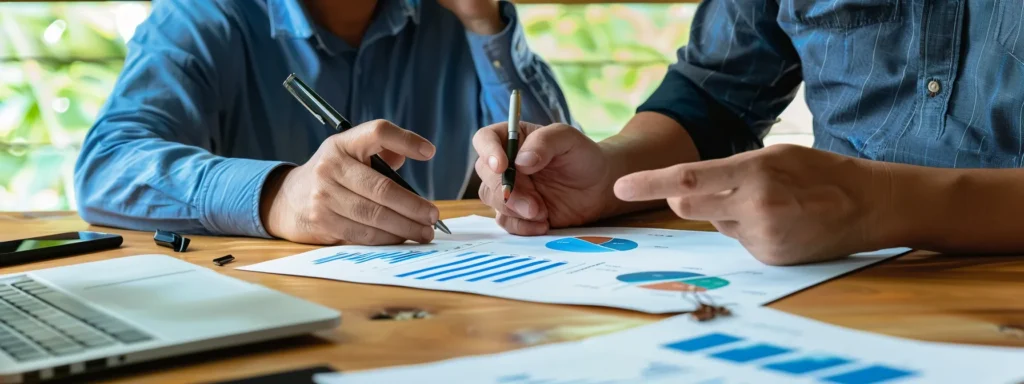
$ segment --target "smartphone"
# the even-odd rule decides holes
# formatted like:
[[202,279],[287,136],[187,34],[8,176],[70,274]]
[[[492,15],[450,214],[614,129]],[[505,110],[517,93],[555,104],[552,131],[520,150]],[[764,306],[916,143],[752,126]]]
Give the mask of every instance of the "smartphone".
[[124,240],[120,235],[98,232],[80,231],[64,233],[32,238],[0,242],[0,266],[6,266],[80,254],[119,247]]

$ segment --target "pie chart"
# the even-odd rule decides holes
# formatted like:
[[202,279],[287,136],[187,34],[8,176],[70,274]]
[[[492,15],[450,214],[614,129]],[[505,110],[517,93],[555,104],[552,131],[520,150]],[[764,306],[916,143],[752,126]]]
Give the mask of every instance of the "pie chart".
[[634,249],[638,247],[637,243],[630,240],[618,238],[595,236],[579,236],[575,237],[568,237],[555,240],[546,243],[546,247],[553,250],[578,253],[592,253],[609,252],[626,251]]
[[729,281],[718,277],[710,276],[706,276],[698,273],[677,271],[652,271],[648,272],[639,272],[620,275],[616,277],[617,280],[641,288],[654,290],[683,292],[694,291],[699,292],[721,288],[728,285]]

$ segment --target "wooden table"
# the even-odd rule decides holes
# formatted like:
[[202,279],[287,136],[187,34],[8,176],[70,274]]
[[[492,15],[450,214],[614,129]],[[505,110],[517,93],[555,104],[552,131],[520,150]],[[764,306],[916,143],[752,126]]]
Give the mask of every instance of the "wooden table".
[[[125,241],[121,249],[0,269],[3,274],[145,253],[169,254],[241,279],[260,284],[343,311],[343,324],[332,332],[142,364],[102,375],[112,382],[206,382],[233,379],[322,364],[345,371],[434,361],[454,357],[498,352],[550,342],[573,340],[645,324],[663,317],[605,308],[537,304],[466,294],[348,283],[318,279],[238,271],[232,268],[311,250],[315,247],[270,240],[193,236],[188,253],[176,253],[154,245],[152,234],[95,227],[91,229],[123,234]],[[1024,256],[944,255],[915,252],[825,283],[773,303],[770,307],[838,325],[885,334],[925,340],[1024,347]],[[0,241],[90,228],[72,212],[49,213],[0,213]],[[699,230],[712,230],[708,223],[681,221],[666,211],[628,216],[596,225],[636,226]],[[397,307],[423,308],[433,315],[428,319],[404,321],[372,320],[368,318],[383,309]],[[476,201],[439,202],[443,218],[474,214],[491,215],[491,211]],[[214,267],[210,260],[229,253],[238,259],[228,267]]]

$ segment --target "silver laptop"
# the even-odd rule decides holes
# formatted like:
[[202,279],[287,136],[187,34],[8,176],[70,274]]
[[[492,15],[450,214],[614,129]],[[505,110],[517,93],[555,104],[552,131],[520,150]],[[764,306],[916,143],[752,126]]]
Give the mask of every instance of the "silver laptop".
[[9,275],[0,275],[0,383],[35,382],[116,367],[161,358],[303,334],[333,328],[340,324],[340,312],[260,286],[223,275],[212,270],[164,255],[141,255]]

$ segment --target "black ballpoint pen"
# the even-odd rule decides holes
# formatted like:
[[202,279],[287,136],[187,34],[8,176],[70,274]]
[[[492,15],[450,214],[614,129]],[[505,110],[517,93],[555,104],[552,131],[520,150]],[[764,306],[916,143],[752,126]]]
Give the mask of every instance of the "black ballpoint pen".
[[[303,82],[293,73],[283,83],[284,87],[311,113],[321,122],[334,128],[339,132],[343,132],[353,125]],[[371,157],[371,168],[387,177],[404,188],[419,196],[420,194],[413,189],[404,179],[381,158],[376,154]],[[439,219],[433,226],[447,234],[451,234],[450,229]]]
[[519,147],[519,127],[521,98],[518,90],[513,90],[510,97],[510,101],[508,123],[507,131],[508,135],[506,150],[506,154],[508,161],[508,165],[502,176],[502,188],[504,201],[507,202],[514,188],[516,176],[515,162]]

